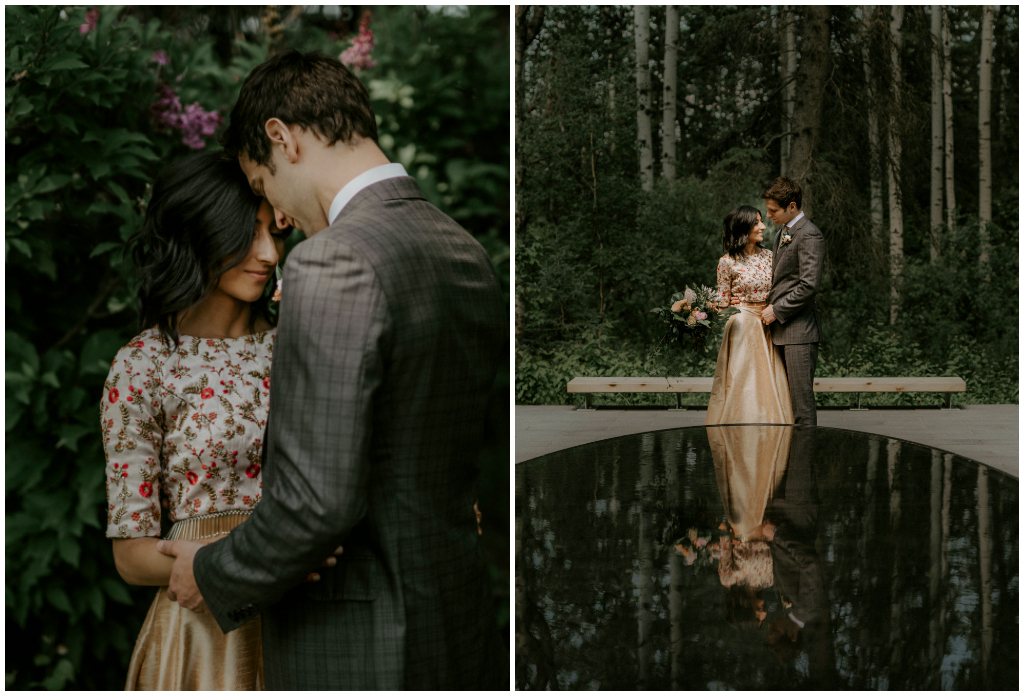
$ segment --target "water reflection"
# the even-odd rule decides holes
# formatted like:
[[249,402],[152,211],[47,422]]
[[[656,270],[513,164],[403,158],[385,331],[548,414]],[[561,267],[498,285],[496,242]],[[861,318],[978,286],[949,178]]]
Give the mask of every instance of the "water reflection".
[[1017,681],[1018,560],[1017,481],[963,459],[915,445],[850,431],[778,426],[727,426],[655,432],[595,443],[519,464],[516,473],[516,688],[665,689],[748,688],[1015,688]]

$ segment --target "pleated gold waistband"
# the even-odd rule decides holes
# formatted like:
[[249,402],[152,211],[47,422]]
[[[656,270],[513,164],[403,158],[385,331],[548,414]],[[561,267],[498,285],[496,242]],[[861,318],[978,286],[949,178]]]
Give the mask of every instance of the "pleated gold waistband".
[[739,302],[741,306],[755,307],[764,307],[768,304],[764,301],[757,302],[753,301],[744,301]]
[[226,535],[234,528],[246,520],[250,513],[246,511],[229,511],[225,512],[203,515],[177,521],[173,525],[165,538],[169,540],[189,540],[193,541],[218,537]]

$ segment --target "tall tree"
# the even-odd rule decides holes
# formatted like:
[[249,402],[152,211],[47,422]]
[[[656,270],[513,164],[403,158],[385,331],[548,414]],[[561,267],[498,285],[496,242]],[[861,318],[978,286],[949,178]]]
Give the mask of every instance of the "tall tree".
[[803,209],[808,218],[813,216],[814,175],[816,168],[815,161],[822,122],[824,91],[831,64],[830,35],[829,20],[831,15],[829,5],[805,6],[801,26],[803,30],[801,57],[797,73],[797,89],[793,118],[794,141],[788,168],[789,176],[799,181],[803,190]]
[[679,13],[677,5],[666,6],[664,66],[663,85],[662,164],[662,176],[670,182],[676,179],[676,122],[677,100],[677,61],[679,26]]
[[942,48],[942,10],[940,5],[933,5],[931,19],[931,156],[930,257],[933,264],[937,261],[940,251],[940,237],[942,225],[943,181],[944,128],[942,103],[943,99],[942,88],[943,83],[941,54]]
[[785,176],[788,172],[788,168],[793,146],[793,120],[796,90],[796,80],[797,62],[795,17],[792,6],[784,6],[781,19],[783,26],[784,48],[782,58],[782,69],[784,116],[783,136],[781,144],[781,153],[780,172]]
[[890,323],[895,324],[898,315],[900,286],[902,281],[903,251],[903,222],[901,192],[901,159],[902,145],[898,129],[899,125],[897,117],[901,102],[901,93],[903,89],[900,53],[902,42],[901,30],[905,12],[904,6],[892,6],[890,17],[890,41],[891,95],[890,116],[888,126],[888,152],[887,167],[889,187],[890,289]]
[[875,78],[873,74],[871,60],[871,50],[872,28],[878,15],[877,6],[867,5],[862,7],[862,60],[866,84],[869,155],[869,208],[873,239],[879,242],[883,241],[884,217],[882,186],[882,153]]
[[[543,6],[534,7],[521,5],[516,7],[515,106],[516,135],[521,137],[524,116],[523,109],[523,98],[524,88],[523,71],[526,51],[536,38],[542,28],[545,11]],[[525,168],[520,153],[520,137],[516,137],[516,158],[515,181],[517,193],[521,190],[522,179]],[[517,292],[515,298],[515,332],[517,336],[521,332],[524,310],[523,305]],[[515,224],[517,234],[521,232],[523,221],[519,205],[519,196],[517,196],[515,207]]]
[[654,178],[653,163],[653,149],[651,119],[651,78],[649,60],[650,28],[650,6],[634,6],[634,16],[636,63],[636,75],[638,96],[637,117],[641,184],[644,191],[652,191]]
[[989,228],[992,220],[991,111],[993,40],[993,29],[994,7],[990,5],[984,5],[982,13],[979,82],[979,222],[979,267],[985,282],[989,280],[990,233]]
[[952,90],[951,43],[950,21],[947,8],[943,7],[942,14],[943,82],[943,106],[945,126],[944,146],[945,166],[946,223],[952,236],[954,228],[956,204],[954,182],[954,160]]

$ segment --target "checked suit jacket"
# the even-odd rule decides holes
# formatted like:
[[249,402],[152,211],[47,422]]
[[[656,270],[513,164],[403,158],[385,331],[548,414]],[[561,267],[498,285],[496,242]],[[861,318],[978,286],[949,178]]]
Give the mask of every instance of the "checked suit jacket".
[[793,241],[781,246],[782,232],[776,234],[773,246],[773,271],[772,284],[767,297],[767,304],[772,305],[776,320],[770,328],[772,340],[775,345],[818,343],[821,339],[820,321],[816,311],[814,299],[820,287],[825,252],[823,234],[805,215],[789,230]]
[[[424,199],[412,177],[397,177],[360,190],[329,227],[299,244],[287,258],[276,342],[263,470],[263,497],[248,520],[226,538],[197,552],[194,569],[200,592],[225,633],[261,613],[265,678],[268,689],[509,689],[507,652],[498,632],[487,569],[480,549],[474,510],[485,407],[498,368],[507,357],[508,308],[486,252],[474,238]],[[339,543],[345,547],[335,568],[318,567]],[[302,582],[314,569],[322,576],[318,583]]]

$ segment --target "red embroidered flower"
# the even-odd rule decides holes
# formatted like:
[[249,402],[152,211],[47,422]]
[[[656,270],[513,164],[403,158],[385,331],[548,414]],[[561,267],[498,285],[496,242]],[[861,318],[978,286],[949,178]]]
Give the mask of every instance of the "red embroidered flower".
[[198,480],[198,476],[194,471],[189,471],[185,474],[188,480],[191,485],[195,485]]
[[264,389],[269,389],[270,384],[270,380],[271,379],[267,378],[263,380],[263,385]]
[[139,341],[132,344],[133,347],[140,348],[144,347],[144,343],[141,341]]
[[147,498],[151,497],[153,490],[152,484],[149,482],[145,482],[140,485],[139,492],[143,497]]
[[116,403],[119,397],[119,391],[115,388],[110,389],[109,396],[108,396],[110,403]]
[[214,392],[213,388],[207,388],[201,391],[201,396],[203,400],[208,399],[214,397]]
[[255,463],[246,468],[246,475],[252,479],[256,478],[259,474],[260,470],[260,466]]

